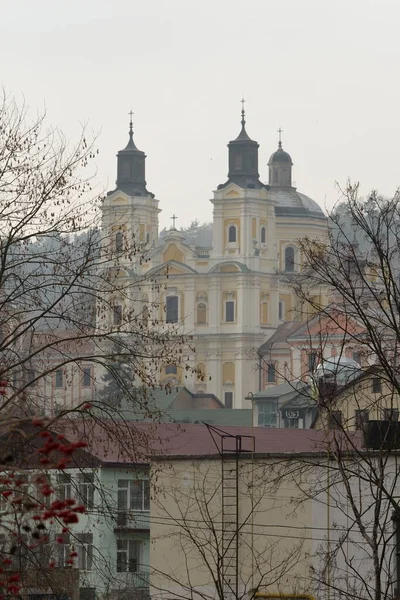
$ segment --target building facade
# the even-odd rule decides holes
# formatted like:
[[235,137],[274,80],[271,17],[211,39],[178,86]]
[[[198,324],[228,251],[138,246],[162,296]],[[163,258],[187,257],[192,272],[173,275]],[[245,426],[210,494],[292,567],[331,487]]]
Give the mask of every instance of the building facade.
[[[254,352],[285,320],[302,319],[302,308],[288,282],[288,277],[301,269],[302,259],[295,241],[304,236],[320,238],[327,234],[327,219],[318,204],[292,186],[292,158],[283,150],[281,141],[268,162],[268,185],[260,179],[258,160],[258,143],[250,138],[245,128],[245,114],[242,110],[241,130],[237,138],[228,144],[229,178],[215,189],[211,202],[213,206],[213,248],[192,246],[174,226],[163,239],[159,239],[158,216],[162,205],[147,188],[145,177],[145,154],[135,146],[131,121],[128,146],[118,153],[116,189],[108,193],[102,205],[102,231],[105,251],[117,258],[121,276],[141,279],[142,283],[135,298],[114,298],[114,319],[121,321],[133,302],[146,323],[152,319],[194,335],[195,354],[188,352],[188,362],[194,371],[191,375],[169,365],[160,365],[160,380],[173,377],[174,383],[183,384],[193,391],[213,393],[228,407],[241,408],[251,406],[245,398],[259,389],[259,376],[255,367]],[[154,285],[154,281],[162,281],[164,285]]]

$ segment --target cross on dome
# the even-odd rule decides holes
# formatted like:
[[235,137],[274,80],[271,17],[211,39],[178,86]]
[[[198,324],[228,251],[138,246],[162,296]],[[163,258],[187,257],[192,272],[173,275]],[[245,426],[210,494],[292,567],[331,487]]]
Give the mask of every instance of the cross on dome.
[[173,221],[173,224],[172,229],[176,229],[175,224],[175,222],[178,217],[174,214],[169,218]]

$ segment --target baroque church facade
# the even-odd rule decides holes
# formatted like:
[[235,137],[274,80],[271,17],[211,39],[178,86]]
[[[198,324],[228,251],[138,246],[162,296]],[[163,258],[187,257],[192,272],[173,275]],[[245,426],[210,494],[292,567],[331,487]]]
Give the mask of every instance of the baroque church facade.
[[[118,153],[116,189],[107,194],[102,207],[102,233],[119,257],[119,265],[129,273],[129,257],[124,258],[124,245],[136,240],[147,258],[135,266],[133,277],[144,277],[141,300],[143,311],[157,310],[157,319],[176,326],[192,336],[196,352],[189,356],[189,364],[202,375],[191,374],[173,365],[160,365],[160,380],[188,387],[191,391],[213,393],[228,407],[245,408],[251,403],[245,398],[260,389],[262,380],[254,353],[276,330],[283,322],[302,319],[302,311],[293,291],[286,282],[301,266],[302,260],[295,242],[301,237],[320,238],[326,235],[328,221],[317,203],[292,186],[292,158],[282,147],[281,141],[268,162],[268,185],[260,179],[258,159],[259,144],[250,138],[246,131],[245,114],[243,110],[239,136],[228,144],[228,179],[213,192],[213,248],[191,246],[180,231],[172,227],[163,238],[159,238],[159,202],[147,188],[145,173],[146,156],[135,144],[131,121],[128,145]],[[160,272],[169,273],[161,289],[150,285],[146,288],[145,282]],[[122,301],[116,312],[118,319],[126,308]]]

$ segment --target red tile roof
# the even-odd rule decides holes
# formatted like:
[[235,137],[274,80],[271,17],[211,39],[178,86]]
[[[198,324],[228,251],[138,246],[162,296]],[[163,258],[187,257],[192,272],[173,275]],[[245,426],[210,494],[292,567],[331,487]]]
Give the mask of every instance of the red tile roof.
[[[201,424],[160,424],[110,421],[105,423],[96,422],[86,419],[85,421],[77,420],[64,425],[63,432],[72,441],[79,439],[88,442],[87,451],[105,464],[116,463],[146,463],[153,458],[176,457],[196,457],[217,455],[221,444],[221,439],[216,430]],[[326,451],[326,433],[320,430],[294,429],[278,429],[224,426],[218,429],[219,432],[228,436],[248,436],[242,438],[242,450],[252,451],[254,435],[254,448],[256,454],[278,454],[311,453]],[[233,449],[236,442],[234,437],[226,437],[225,441],[226,447]],[[356,444],[360,447],[359,436],[355,435]]]

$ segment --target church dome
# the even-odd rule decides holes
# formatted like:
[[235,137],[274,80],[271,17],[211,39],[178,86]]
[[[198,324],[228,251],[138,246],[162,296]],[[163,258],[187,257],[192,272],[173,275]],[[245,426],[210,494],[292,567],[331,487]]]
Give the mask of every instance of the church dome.
[[293,163],[290,154],[283,150],[281,142],[279,142],[279,146],[278,148],[271,156],[268,163],[270,166],[275,163],[285,163],[291,166],[293,165]]
[[289,187],[271,187],[268,194],[275,204],[275,212],[276,216],[309,217],[311,218],[326,219],[325,215],[319,204],[307,196],[299,192],[295,188]]

